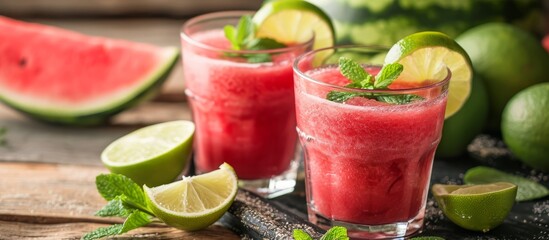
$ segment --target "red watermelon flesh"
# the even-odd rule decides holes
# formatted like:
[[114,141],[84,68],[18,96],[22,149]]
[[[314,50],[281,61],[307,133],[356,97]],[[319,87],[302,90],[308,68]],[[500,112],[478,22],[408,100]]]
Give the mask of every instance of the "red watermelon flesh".
[[17,21],[0,16],[0,99],[9,105],[33,116],[45,116],[54,121],[58,118],[62,123],[64,118],[75,118],[106,113],[104,117],[120,110],[123,106],[139,98],[159,83],[172,68],[179,54],[178,48],[169,47],[162,48],[148,44],[90,36],[54,27]]

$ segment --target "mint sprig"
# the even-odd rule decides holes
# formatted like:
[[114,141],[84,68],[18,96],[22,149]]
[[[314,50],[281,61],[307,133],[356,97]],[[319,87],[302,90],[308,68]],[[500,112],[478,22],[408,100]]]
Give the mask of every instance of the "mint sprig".
[[[345,87],[364,89],[368,89],[372,90],[377,89],[388,89],[388,86],[403,72],[403,66],[398,63],[385,64],[380,71],[375,77],[367,72],[360,64],[349,58],[343,57],[339,57],[339,66],[341,74],[352,82]],[[413,101],[422,100],[423,98],[417,95],[409,94],[398,94],[390,95],[378,93],[329,91],[326,98],[331,101],[343,103],[352,98],[357,97],[362,97],[370,99],[374,99],[378,101],[393,104],[406,104]]]
[[110,173],[112,174],[101,174],[96,177],[96,187],[101,196],[109,202],[101,209],[95,213],[96,216],[107,217],[117,216],[126,218],[123,224],[116,224],[106,227],[99,228],[84,235],[81,239],[89,240],[126,233],[131,230],[150,224],[155,216],[148,207],[145,199],[145,195],[141,187],[139,186],[129,178],[123,175]]
[[[230,41],[232,50],[263,50],[281,48],[286,46],[286,45],[270,38],[256,38],[256,27],[252,20],[251,16],[247,15],[243,15],[236,26],[230,25],[226,25],[224,28],[225,37]],[[239,57],[246,58],[248,62],[253,63],[268,62],[272,60],[270,54],[257,54],[233,54],[229,57]]]
[[[347,229],[343,227],[339,226],[336,226],[331,228],[319,239],[322,240],[349,240],[349,238],[347,234]],[[313,240],[313,239],[309,234],[302,230],[298,229],[294,229],[293,232],[293,238],[296,240]]]

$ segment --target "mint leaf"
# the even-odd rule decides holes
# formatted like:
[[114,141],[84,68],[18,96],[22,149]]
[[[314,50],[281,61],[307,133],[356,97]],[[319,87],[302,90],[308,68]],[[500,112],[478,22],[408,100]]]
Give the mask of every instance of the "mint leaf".
[[549,194],[549,189],[542,185],[529,179],[514,175],[506,173],[490,167],[479,166],[470,169],[465,173],[464,178],[464,182],[467,184],[484,184],[496,182],[509,182],[514,184],[518,186],[516,198],[516,201],[525,201],[532,200],[548,196]]
[[81,239],[84,240],[88,240],[99,239],[104,237],[116,235],[120,232],[124,225],[120,224],[116,224],[109,226],[96,229],[84,235]]
[[134,210],[128,217],[123,224],[116,224],[106,227],[99,228],[93,231],[86,234],[81,238],[84,240],[90,240],[102,238],[104,237],[117,235],[125,233],[129,231],[149,224],[151,220],[149,215],[138,210]]
[[118,197],[110,201],[100,210],[95,213],[96,216],[105,217],[117,216],[120,217],[126,217],[131,214],[131,213],[130,209],[129,211],[125,205],[124,207],[123,201]]
[[[396,80],[403,70],[403,66],[398,63],[387,64],[383,66],[379,73],[375,77],[368,73],[360,64],[349,58],[344,57],[340,57],[338,63],[341,74],[352,82],[345,87],[364,89],[387,89],[390,84],[395,80]],[[343,92],[332,91],[326,95],[327,100],[343,103],[354,97],[363,97],[391,104],[406,104],[418,100],[425,99],[419,96],[409,94],[395,95],[384,95],[373,93]]]
[[381,102],[385,102],[385,103],[401,105],[403,104],[407,104],[411,102],[419,100],[423,100],[424,98],[420,96],[411,94],[405,94],[401,95],[384,95],[376,96],[375,99]]
[[96,186],[98,191],[105,199],[109,201],[114,199],[118,197],[122,201],[132,207],[151,214],[153,215],[148,208],[142,188],[139,186],[129,178],[123,175],[119,174],[109,173],[111,174],[101,174],[96,177]]
[[[236,27],[231,25],[226,25],[224,28],[225,37],[230,41],[232,50],[261,50],[281,48],[287,45],[280,43],[273,39],[267,38],[257,38],[255,35],[255,26],[250,15],[243,15],[240,19]],[[224,54],[229,57],[239,57],[246,58],[248,62],[253,63],[269,62],[273,60],[269,54],[232,54]]]
[[226,25],[224,28],[224,34],[231,44],[231,48],[237,50],[239,50],[240,47],[238,42],[236,39],[236,31],[234,26],[232,25]]
[[313,240],[312,238],[309,234],[302,230],[298,229],[294,229],[293,232],[293,236],[294,240]]
[[354,83],[359,83],[363,86],[367,84],[366,81],[364,84],[360,83],[364,80],[367,80],[368,76],[371,76],[362,66],[353,60],[349,58],[344,57],[340,57],[339,60],[339,66],[341,74]]
[[251,16],[247,15],[243,15],[239,21],[238,26],[237,24],[236,41],[241,44],[241,46],[247,41],[252,38],[255,33],[255,25],[253,24]]
[[387,64],[383,66],[379,73],[377,75],[374,84],[373,84],[375,89],[385,89],[395,80],[396,80],[403,70],[403,66],[401,64],[397,63],[390,63],[392,64]]
[[350,99],[355,97],[359,95],[358,94],[349,92],[342,92],[334,91],[330,91],[327,95],[327,100],[335,102],[343,103]]
[[320,240],[348,240],[349,238],[347,235],[347,229],[343,227],[339,226],[334,226],[336,227],[333,227],[326,232],[326,234],[321,237]]
[[134,181],[129,178],[125,176],[120,174],[111,173],[109,174],[101,174],[96,177],[96,186],[98,191],[102,197],[109,201],[114,199],[120,195],[124,195],[132,199],[136,202],[145,202],[143,190]]
[[122,228],[118,234],[121,234],[148,224],[151,223],[151,216],[146,213],[143,212],[138,210],[134,210],[127,218],[124,223]]
[[256,39],[251,39],[250,41],[246,42],[246,49],[249,50],[266,50],[271,49],[282,48],[287,46],[281,43],[280,43],[273,39],[269,38],[260,38]]

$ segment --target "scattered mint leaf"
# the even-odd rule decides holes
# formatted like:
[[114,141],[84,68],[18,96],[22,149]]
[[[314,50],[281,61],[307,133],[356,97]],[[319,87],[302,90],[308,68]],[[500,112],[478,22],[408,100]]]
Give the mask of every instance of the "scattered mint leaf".
[[[336,226],[331,228],[319,239],[322,240],[349,240],[349,238],[347,235],[347,229],[343,227],[339,226]],[[294,229],[293,232],[293,238],[296,240],[313,240],[313,239],[309,234],[302,230],[298,229]]]
[[[388,64],[384,65],[376,77],[373,76],[366,71],[360,64],[349,58],[343,57],[339,57],[339,67],[341,74],[352,82],[345,87],[364,89],[387,89],[390,84],[395,80],[396,80],[403,70],[403,66],[401,64],[397,63]],[[422,97],[415,95],[408,94],[400,95],[383,95],[372,93],[344,92],[332,91],[327,94],[326,98],[331,101],[343,103],[352,98],[357,97],[363,97],[391,104],[404,104],[423,99]]]
[[347,235],[347,229],[343,227],[339,226],[334,226],[336,227],[333,227],[326,232],[326,234],[321,237],[320,240],[348,240],[349,238]]
[[435,236],[420,236],[422,237],[418,237],[410,238],[410,240],[445,240],[444,238]]
[[542,185],[529,179],[514,175],[506,173],[490,167],[479,166],[470,169],[465,173],[464,178],[464,182],[467,184],[484,184],[496,182],[509,182],[514,184],[518,186],[516,198],[516,201],[525,201],[532,200],[549,196],[549,189]]
[[117,216],[120,217],[126,217],[130,215],[131,213],[123,203],[123,202],[119,197],[116,198],[110,201],[100,210],[95,213],[96,216],[105,217]]
[[311,236],[304,231],[299,229],[294,229],[293,232],[293,236],[294,240],[313,240]]
[[104,237],[117,235],[125,233],[129,231],[146,225],[152,222],[149,215],[138,210],[134,210],[127,218],[123,224],[116,224],[106,227],[99,228],[93,231],[86,234],[81,238],[84,240],[90,240],[102,238]]
[[96,177],[96,186],[98,191],[102,197],[109,201],[114,199],[120,195],[125,195],[139,202],[144,202],[145,201],[142,189],[134,181],[124,175],[111,173],[109,174],[101,174]]
[[121,230],[118,234],[121,234],[129,231],[146,225],[152,222],[151,220],[151,216],[139,210],[134,210],[126,219]]
[[109,201],[114,199],[118,197],[124,202],[134,207],[146,212],[150,212],[148,208],[142,188],[139,186],[129,178],[123,175],[111,173],[112,174],[101,174],[96,177],[96,186],[98,191],[105,199]]
[[[255,26],[250,15],[243,15],[240,19],[236,27],[232,25],[226,25],[224,28],[224,34],[231,44],[231,48],[234,50],[261,50],[281,48],[286,46],[286,45],[270,38],[258,38],[255,36],[256,32]],[[272,60],[270,54],[253,54],[225,54],[230,57],[239,57],[246,58],[251,63],[268,62]]]
[[401,64],[395,63],[390,63],[392,64],[388,64],[384,65],[378,74],[375,80],[374,84],[374,88],[377,89],[385,89],[395,80],[396,80],[403,70],[403,66]]
[[96,229],[95,230],[84,235],[81,239],[84,240],[90,240],[97,239],[109,236],[117,235],[121,230],[123,228],[123,224],[116,224],[109,226]]
[[126,217],[124,224],[117,224],[107,227],[99,228],[83,236],[82,239],[95,239],[124,233],[136,228],[149,224],[155,215],[149,209],[146,202],[144,193],[141,187],[140,187],[128,177],[118,174],[101,174],[96,177],[96,185],[98,192],[109,202],[94,215],[104,217],[110,217],[115,216],[122,217]]

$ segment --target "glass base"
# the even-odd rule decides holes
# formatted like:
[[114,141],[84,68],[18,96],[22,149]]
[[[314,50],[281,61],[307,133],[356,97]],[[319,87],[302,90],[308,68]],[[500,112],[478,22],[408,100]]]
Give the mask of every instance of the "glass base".
[[245,180],[239,180],[239,187],[246,189],[266,198],[274,198],[286,194],[293,192],[295,188],[299,162],[295,160],[291,162],[289,169],[284,172],[280,175],[267,179]]
[[352,239],[402,239],[413,234],[419,233],[422,228],[424,220],[424,207],[416,217],[406,222],[398,222],[389,224],[375,225],[366,225],[350,223],[336,220],[330,220],[308,208],[308,216],[310,221],[315,224],[326,230],[334,226],[341,226],[347,228],[348,236]]

